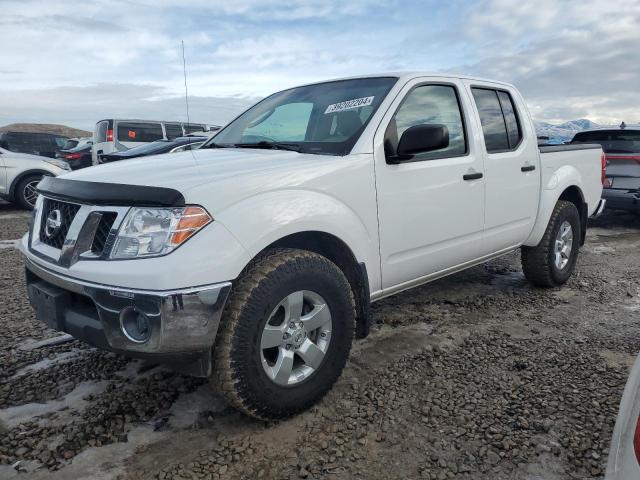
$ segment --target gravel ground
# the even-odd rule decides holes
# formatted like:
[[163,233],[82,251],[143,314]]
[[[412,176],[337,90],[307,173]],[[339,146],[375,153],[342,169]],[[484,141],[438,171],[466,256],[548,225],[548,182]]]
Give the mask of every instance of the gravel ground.
[[29,214],[0,205],[0,248],[0,273],[0,423],[0,478],[203,479],[303,478],[362,479],[413,478],[523,479],[602,478],[620,397],[640,339],[640,327],[634,321],[640,308],[640,220],[630,216],[610,212],[593,223],[574,277],[564,289],[534,290],[524,280],[516,253],[373,305],[376,327],[369,338],[355,342],[352,356],[339,382],[319,405],[291,420],[267,424],[243,417],[228,407],[205,380],[186,377],[157,366],[92,349],[77,341],[40,342],[61,335],[36,322],[24,294],[24,276],[19,254],[4,241],[17,239],[27,228]]

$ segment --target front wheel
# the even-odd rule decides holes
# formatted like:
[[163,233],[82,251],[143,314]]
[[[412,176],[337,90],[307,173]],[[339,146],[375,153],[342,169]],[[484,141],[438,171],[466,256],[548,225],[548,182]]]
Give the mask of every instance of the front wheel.
[[347,360],[353,338],[355,322],[354,303],[350,286],[342,271],[325,257],[311,252],[292,249],[283,249],[269,252],[252,263],[234,284],[222,321],[214,352],[215,360],[213,381],[230,403],[248,415],[264,419],[285,418],[306,409],[319,400],[331,387],[339,376]]
[[575,205],[571,202],[560,200],[555,206],[543,238],[536,247],[522,247],[521,253],[523,270],[526,278],[534,285],[542,287],[553,287],[562,285],[568,281],[574,271],[578,255],[582,232],[581,227],[580,216]]
[[29,175],[21,180],[16,186],[15,197],[16,203],[23,208],[31,210],[34,208],[38,195],[36,188],[38,184],[42,179],[44,175],[38,174]]

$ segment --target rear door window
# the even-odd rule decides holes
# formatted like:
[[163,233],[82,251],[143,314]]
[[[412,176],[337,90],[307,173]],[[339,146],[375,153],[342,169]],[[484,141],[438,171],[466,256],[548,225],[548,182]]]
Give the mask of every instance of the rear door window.
[[485,146],[488,153],[504,152],[509,150],[509,141],[506,126],[497,92],[494,90],[482,88],[473,88],[472,91],[480,118],[485,142]]
[[120,122],[117,127],[117,137],[119,142],[150,142],[163,139],[163,133],[161,123],[124,122]]
[[166,124],[165,125],[165,129],[167,137],[168,140],[172,140],[176,138],[181,137],[183,136],[183,132],[182,125],[180,124],[172,124],[168,123]]

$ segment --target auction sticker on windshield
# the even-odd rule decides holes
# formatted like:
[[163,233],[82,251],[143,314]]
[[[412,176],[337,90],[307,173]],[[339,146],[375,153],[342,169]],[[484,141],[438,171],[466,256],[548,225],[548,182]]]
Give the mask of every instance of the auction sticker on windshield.
[[361,98],[349,100],[329,105],[326,109],[324,113],[327,114],[347,110],[367,106],[372,104],[375,96],[370,96]]

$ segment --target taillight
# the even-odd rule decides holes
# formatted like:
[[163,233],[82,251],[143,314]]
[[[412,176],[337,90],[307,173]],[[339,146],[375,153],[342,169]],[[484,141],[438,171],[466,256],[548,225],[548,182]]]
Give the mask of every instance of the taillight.
[[640,420],[639,418],[636,424],[636,425],[633,443],[637,462],[640,463]]
[[65,154],[64,158],[68,160],[76,160],[81,158],[82,156],[82,154],[78,153],[71,153],[69,154]]
[[113,131],[112,129],[108,129],[106,135],[106,141],[113,141],[114,139],[113,135]]
[[604,152],[601,155],[601,182],[603,186],[605,185],[606,177],[606,172],[607,158]]

